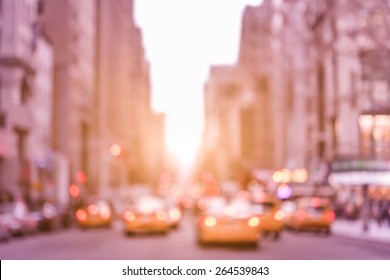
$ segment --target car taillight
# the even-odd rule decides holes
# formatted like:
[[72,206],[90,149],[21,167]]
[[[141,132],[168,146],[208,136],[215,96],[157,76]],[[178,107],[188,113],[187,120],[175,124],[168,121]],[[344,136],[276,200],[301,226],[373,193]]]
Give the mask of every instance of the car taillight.
[[92,215],[98,215],[99,213],[99,207],[93,204],[89,205],[87,208],[88,212]]
[[253,217],[248,220],[248,225],[251,227],[257,227],[260,223],[260,219],[257,217]]
[[131,211],[125,211],[123,215],[123,218],[127,221],[131,222],[135,220],[136,218],[135,214]]
[[283,211],[282,210],[278,210],[275,214],[274,216],[275,220],[280,221],[282,221],[284,219],[285,215]]
[[175,220],[173,221],[177,221],[180,220],[181,216],[181,211],[179,209],[175,208],[174,208],[170,210],[169,215],[170,219]]
[[204,224],[208,227],[212,227],[216,225],[217,221],[215,217],[209,216],[204,219]]
[[208,205],[206,201],[202,200],[199,200],[197,204],[197,205],[200,210],[204,210],[206,209]]
[[156,216],[157,220],[161,221],[165,221],[167,219],[167,215],[165,211],[158,211],[156,214]]
[[331,211],[327,213],[327,220],[328,222],[332,222],[335,218],[335,213],[332,211]]
[[76,211],[76,216],[77,220],[81,221],[85,221],[87,219],[87,215],[85,211],[81,209],[80,209]]

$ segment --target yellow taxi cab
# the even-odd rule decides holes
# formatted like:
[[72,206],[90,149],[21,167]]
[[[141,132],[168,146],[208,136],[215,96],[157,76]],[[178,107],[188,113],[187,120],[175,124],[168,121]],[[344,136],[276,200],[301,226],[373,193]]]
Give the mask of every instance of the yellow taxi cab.
[[291,216],[288,222],[289,227],[295,230],[314,230],[319,231],[323,230],[325,233],[330,234],[331,230],[331,226],[335,218],[335,214],[333,210],[332,204],[329,198],[323,197],[301,197],[296,200],[296,210]]
[[216,244],[244,244],[256,247],[260,239],[258,228],[260,220],[254,213],[253,205],[248,201],[235,199],[229,202],[224,199],[212,199],[209,203],[207,208],[199,214],[197,222],[197,236],[199,245]]
[[[152,233],[156,232],[161,233],[167,233],[172,226],[173,221],[170,215],[170,209],[167,205],[165,201],[160,197],[151,195],[147,195],[141,197],[131,204],[127,208],[123,213],[122,218],[124,229],[125,234],[129,235],[135,233]],[[179,214],[176,212],[175,216],[178,218]]]
[[107,200],[99,198],[90,198],[85,201],[82,204],[75,212],[76,220],[77,224],[82,228],[103,227],[111,227],[113,219],[113,212],[112,208],[110,204]]
[[275,239],[279,239],[282,230],[284,226],[284,219],[285,215],[283,210],[281,208],[281,204],[280,200],[271,194],[265,193],[260,193],[259,195],[255,195],[252,199],[254,206],[255,204],[257,214],[260,219],[259,229],[264,235],[268,235],[268,233],[272,233]]

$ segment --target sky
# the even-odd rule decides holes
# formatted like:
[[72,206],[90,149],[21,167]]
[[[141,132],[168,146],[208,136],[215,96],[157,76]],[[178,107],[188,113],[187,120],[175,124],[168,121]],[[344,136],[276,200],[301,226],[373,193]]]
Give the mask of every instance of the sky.
[[211,65],[228,64],[233,64],[237,61],[241,26],[242,14],[246,5],[258,5],[262,0],[135,0],[134,6],[135,12],[135,21],[142,31],[144,48],[151,67],[152,106],[155,111],[166,113],[166,135],[167,147],[170,153],[176,156],[180,163],[190,166],[193,162],[195,155],[200,144],[203,130],[203,88],[208,76]]

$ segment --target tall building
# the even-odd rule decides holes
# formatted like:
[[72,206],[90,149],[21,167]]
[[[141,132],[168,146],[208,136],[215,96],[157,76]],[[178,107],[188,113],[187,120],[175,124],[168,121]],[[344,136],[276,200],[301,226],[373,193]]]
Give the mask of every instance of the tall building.
[[[96,21],[97,29],[97,37],[96,44],[97,50],[96,59],[97,63],[96,72],[96,90],[97,94],[94,101],[96,113],[95,120],[97,125],[95,135],[97,154],[98,159],[95,163],[96,177],[97,179],[96,184],[99,189],[104,192],[108,192],[118,189],[119,187],[128,183],[130,160],[130,151],[132,143],[132,138],[135,132],[134,127],[134,122],[131,110],[131,98],[130,93],[132,84],[130,79],[131,67],[131,46],[134,42],[131,39],[130,29],[133,24],[132,19],[132,1],[117,0],[113,1],[99,1],[97,3],[97,17]],[[121,146],[121,154],[117,156],[110,155],[110,146],[115,144]]]
[[134,130],[132,141],[131,154],[135,163],[132,167],[131,183],[143,183],[147,182],[151,174],[149,174],[150,169],[153,164],[153,157],[148,156],[151,137],[153,129],[153,118],[151,108],[150,68],[150,65],[146,58],[142,38],[142,32],[133,20],[129,32],[132,43],[130,50],[130,75],[131,87],[129,93],[131,100],[131,108]]
[[[96,184],[101,191],[109,195],[123,187],[127,187],[134,184],[150,184],[156,182],[162,168],[163,142],[164,118],[154,114],[151,109],[150,66],[145,54],[142,38],[142,32],[134,20],[134,2],[125,0],[106,1],[101,0],[97,2],[97,37],[96,98],[94,102],[96,111],[96,137],[99,149],[97,155],[98,159],[95,163],[96,176],[97,180]],[[118,144],[122,150],[120,156],[112,156],[109,152],[109,147],[114,144]]]
[[[35,148],[42,152],[39,158],[43,159],[46,155],[47,139],[32,139],[34,126],[37,120],[37,116],[33,115],[33,111],[39,108],[43,121],[42,125],[41,136],[48,134],[48,125],[49,119],[47,103],[36,103],[38,96],[42,97],[38,91],[50,99],[50,82],[42,81],[42,76],[50,76],[52,51],[49,43],[39,36],[37,28],[38,15],[37,11],[37,1],[21,1],[3,0],[0,7],[0,188],[15,195],[29,196],[31,191],[32,169],[36,163]],[[36,60],[42,60],[38,65]]]
[[236,172],[240,164],[240,125],[241,93],[241,85],[239,69],[233,65],[211,66],[209,78],[205,85],[204,102],[205,100],[205,127],[203,148],[205,169],[214,173],[214,176],[222,180],[231,180],[237,176]]
[[280,69],[280,53],[276,54],[279,47],[273,24],[275,13],[271,1],[265,1],[257,6],[250,6],[246,7],[243,14],[240,46],[238,63],[244,70],[246,75],[248,75],[248,84],[254,100],[250,105],[243,109],[244,138],[246,143],[253,141],[253,145],[244,147],[246,155],[250,156],[248,159],[253,167],[261,169],[272,169],[282,165],[285,154],[285,123],[284,106],[283,75],[275,75]]
[[33,94],[30,105],[32,117],[31,121],[32,123],[30,135],[31,161],[31,195],[33,199],[48,199],[52,201],[66,202],[62,195],[67,192],[65,190],[60,194],[55,175],[55,156],[52,149],[52,124],[53,80],[54,55],[52,46],[50,41],[44,33],[41,33],[36,40],[34,59],[33,65],[36,70],[34,81]]
[[92,156],[97,152],[92,147],[92,137],[95,127],[94,113],[95,115],[94,100],[96,93],[95,87],[96,31],[95,25],[96,21],[96,0],[81,1],[69,0],[61,0],[57,1],[43,0],[40,5],[43,12],[43,27],[53,43],[54,50],[53,121],[53,148],[55,152],[68,160],[68,173],[67,183],[78,183],[92,189],[94,177],[91,171]]
[[310,32],[305,19],[305,10],[302,2],[285,1],[284,4],[277,8],[276,12],[283,20],[280,26],[278,34],[278,39],[280,43],[280,55],[281,59],[279,60],[284,78],[284,96],[283,100],[285,104],[284,110],[286,119],[285,122],[286,151],[284,161],[284,167],[292,169],[307,167],[311,160],[315,154],[314,136],[316,120],[317,120],[315,112],[318,109],[313,106],[314,102],[314,83],[311,78],[311,71],[313,70],[312,55],[310,51]]

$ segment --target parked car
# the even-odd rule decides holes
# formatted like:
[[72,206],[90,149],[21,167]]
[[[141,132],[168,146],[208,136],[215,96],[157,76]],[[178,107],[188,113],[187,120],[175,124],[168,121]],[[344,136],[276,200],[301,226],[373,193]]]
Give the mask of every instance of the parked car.
[[0,204],[0,211],[2,218],[3,222],[7,225],[12,235],[22,235],[33,234],[38,231],[38,223],[34,217],[31,213],[26,203],[22,200],[14,200],[16,201]]
[[108,200],[102,198],[92,197],[94,198],[89,198],[82,202],[81,204],[77,209],[75,213],[77,223],[79,227],[84,229],[88,228],[101,227],[111,227],[113,219],[113,208],[111,204]]
[[8,241],[12,236],[12,234],[11,230],[1,214],[0,215],[0,241]]
[[38,227],[40,231],[52,231],[64,227],[64,220],[63,222],[64,216],[63,218],[64,213],[61,208],[54,204],[48,201],[40,201],[35,207],[32,212],[33,217],[35,218],[38,223]]

